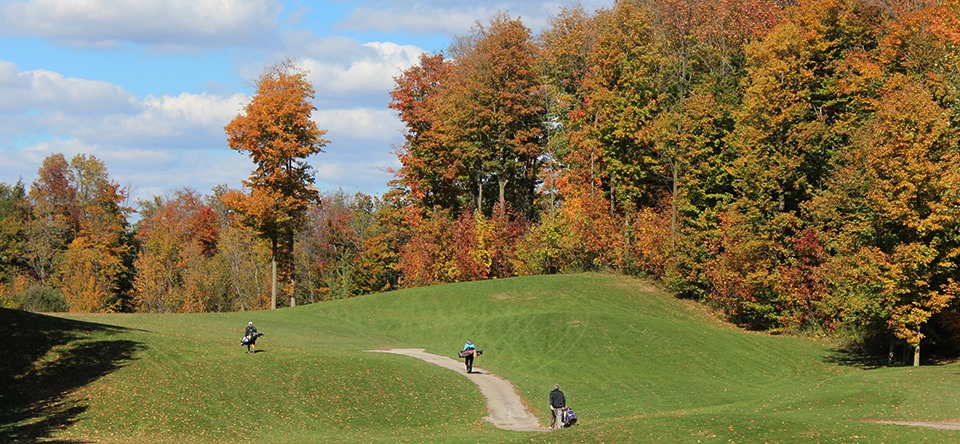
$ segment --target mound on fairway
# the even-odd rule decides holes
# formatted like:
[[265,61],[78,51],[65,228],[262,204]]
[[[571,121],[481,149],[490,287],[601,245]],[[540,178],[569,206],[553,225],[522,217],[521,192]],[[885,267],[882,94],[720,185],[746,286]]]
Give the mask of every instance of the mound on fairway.
[[[805,339],[744,332],[721,322],[693,303],[676,300],[645,281],[616,275],[583,274],[527,277],[420,288],[299,307],[248,313],[181,315],[76,315],[52,317],[0,309],[0,324],[14,332],[3,343],[0,442],[283,442],[874,442],[957,442],[960,432],[885,424],[874,421],[958,421],[960,404],[952,394],[960,390],[960,367],[954,365],[864,370],[827,345]],[[468,337],[485,351],[476,364],[510,381],[543,424],[549,421],[547,395],[555,382],[562,385],[569,403],[578,413],[581,425],[553,433],[504,431],[487,422],[485,402],[477,386],[458,374],[418,360],[365,351],[374,349],[417,348],[453,358]],[[249,320],[267,335],[258,341],[258,354],[247,354],[237,342]]]

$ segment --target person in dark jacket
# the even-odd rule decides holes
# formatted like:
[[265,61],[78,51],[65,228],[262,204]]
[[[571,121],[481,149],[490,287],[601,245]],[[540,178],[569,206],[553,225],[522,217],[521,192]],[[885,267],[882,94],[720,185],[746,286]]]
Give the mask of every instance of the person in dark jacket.
[[248,325],[245,330],[245,335],[248,339],[247,346],[248,353],[256,353],[256,349],[255,345],[257,337],[257,330],[252,321],[248,323]]
[[550,428],[553,429],[558,429],[562,427],[564,410],[566,406],[566,402],[564,394],[560,389],[559,385],[555,384],[554,389],[550,392],[549,399],[552,416]]

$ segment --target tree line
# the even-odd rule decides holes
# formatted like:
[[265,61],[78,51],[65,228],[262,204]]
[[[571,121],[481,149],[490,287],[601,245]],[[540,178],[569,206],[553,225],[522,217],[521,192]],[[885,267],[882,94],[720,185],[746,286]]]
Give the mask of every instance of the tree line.
[[677,295],[713,306],[741,326],[761,330],[844,336],[866,345],[900,346],[918,361],[921,342],[953,354],[960,330],[960,282],[960,0],[621,0],[605,10],[564,9],[538,34],[504,12],[455,40],[447,50],[423,55],[418,63],[397,76],[389,105],[405,124],[405,141],[395,149],[401,165],[384,196],[318,192],[303,157],[321,151],[323,131],[301,120],[314,91],[288,63],[269,70],[260,81],[289,78],[293,99],[277,102],[261,87],[253,104],[227,128],[231,148],[249,153],[258,167],[240,190],[216,189],[207,197],[187,189],[140,204],[141,220],[127,227],[124,190],[108,179],[105,166],[91,156],[47,158],[29,189],[20,184],[0,186],[0,273],[4,305],[52,304],[75,311],[206,311],[255,309],[275,305],[276,296],[306,303],[415,286],[532,274],[611,270],[656,278]]

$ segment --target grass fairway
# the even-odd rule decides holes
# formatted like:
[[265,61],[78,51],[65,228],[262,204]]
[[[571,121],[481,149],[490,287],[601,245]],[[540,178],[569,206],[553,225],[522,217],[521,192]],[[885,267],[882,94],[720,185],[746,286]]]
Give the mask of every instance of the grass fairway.
[[[185,315],[77,315],[54,317],[0,310],[0,325],[12,333],[3,343],[0,442],[35,441],[120,443],[349,442],[876,442],[960,442],[960,432],[868,423],[864,420],[960,421],[960,365],[863,369],[825,345],[810,340],[745,332],[726,326],[692,304],[669,297],[640,279],[602,274],[527,277],[421,288],[294,308],[248,313]],[[377,348],[418,348],[453,357],[468,337],[485,351],[475,364],[512,381],[544,425],[548,422],[547,394],[559,382],[583,424],[552,433],[502,431],[485,422],[485,402],[476,386],[456,373],[408,357],[365,352]],[[250,356],[237,343],[250,319],[266,334],[258,343],[261,352]]]

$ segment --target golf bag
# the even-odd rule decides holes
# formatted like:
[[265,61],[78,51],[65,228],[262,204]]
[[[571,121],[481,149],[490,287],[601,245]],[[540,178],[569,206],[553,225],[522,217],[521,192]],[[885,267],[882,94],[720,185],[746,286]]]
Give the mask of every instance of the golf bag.
[[568,407],[564,409],[562,420],[562,427],[566,428],[576,424],[577,422],[577,416],[575,412],[570,408]]
[[472,349],[468,349],[460,352],[459,353],[459,357],[461,358],[465,358],[472,355],[474,356],[478,356],[483,354],[483,350]]
[[255,343],[257,338],[258,338],[264,334],[262,333],[258,332],[248,336],[244,336],[240,341],[240,345],[256,344]]

